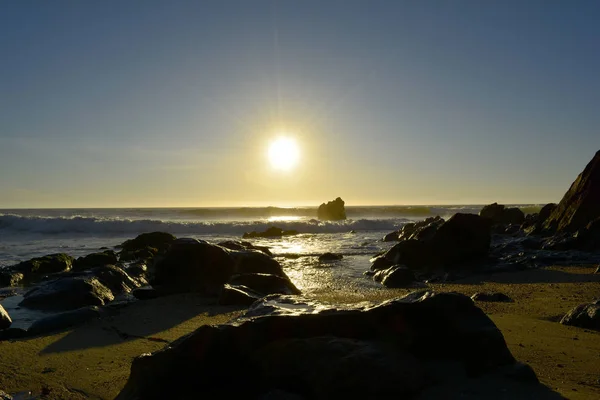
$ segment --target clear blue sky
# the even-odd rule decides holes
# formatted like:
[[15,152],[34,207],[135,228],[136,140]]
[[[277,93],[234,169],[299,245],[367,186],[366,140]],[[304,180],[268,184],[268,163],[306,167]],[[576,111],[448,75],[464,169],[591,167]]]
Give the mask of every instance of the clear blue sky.
[[[0,1],[0,207],[62,207],[276,205],[316,204],[340,196],[349,204],[539,203],[558,201],[600,146],[600,1],[350,1],[148,1]],[[268,143],[282,133],[297,140],[301,153],[300,164],[290,172],[273,170],[266,157]]]

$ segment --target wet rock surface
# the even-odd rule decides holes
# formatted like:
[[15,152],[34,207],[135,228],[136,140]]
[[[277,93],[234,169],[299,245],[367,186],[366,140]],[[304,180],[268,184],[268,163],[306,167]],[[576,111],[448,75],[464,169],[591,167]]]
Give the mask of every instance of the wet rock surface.
[[[370,305],[336,306],[292,296],[268,296],[253,304],[245,315],[225,325],[202,327],[155,353],[142,355],[134,360],[128,382],[116,399],[194,398],[200,390],[207,396],[242,396],[246,398],[271,398],[275,392],[293,398],[326,399],[341,396],[351,398],[394,398],[413,397],[444,382],[480,378],[501,372],[503,379],[523,379],[536,385],[537,380],[533,372],[526,374],[515,372],[524,369],[515,360],[508,349],[501,333],[487,316],[467,297],[460,294],[423,292],[413,293],[403,298]],[[236,385],[230,384],[232,378],[236,379]]]
[[389,288],[398,288],[407,287],[411,285],[416,279],[413,271],[406,267],[400,265],[396,265],[391,267],[387,269],[381,270],[374,274],[373,280],[377,282],[381,282],[385,286]]
[[343,259],[343,255],[341,254],[333,253],[329,252],[323,254],[318,257],[319,262],[326,262],[337,261]]
[[297,235],[299,232],[295,230],[284,230],[280,228],[274,226],[269,228],[262,232],[253,231],[251,232],[247,232],[243,234],[243,238],[274,238],[278,237],[287,236]]
[[112,292],[95,278],[73,277],[66,277],[45,282],[33,288],[24,294],[24,298],[20,305],[31,309],[50,310],[71,310],[92,305],[102,305],[115,299]]
[[561,319],[560,323],[584,328],[596,330],[600,331],[600,299],[599,299],[592,302],[579,305],[571,310]]
[[106,265],[113,265],[118,263],[118,259],[117,255],[114,251],[110,250],[104,250],[106,251],[93,253],[76,259],[73,264],[73,270],[78,271],[91,269],[97,267],[102,267]]

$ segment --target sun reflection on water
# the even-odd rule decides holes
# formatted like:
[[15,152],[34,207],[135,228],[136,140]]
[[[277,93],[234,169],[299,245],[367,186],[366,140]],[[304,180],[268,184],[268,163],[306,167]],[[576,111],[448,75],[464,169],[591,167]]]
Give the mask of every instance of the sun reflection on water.
[[298,216],[272,216],[270,217],[269,217],[268,221],[273,222],[291,222],[298,221],[302,219],[302,217]]

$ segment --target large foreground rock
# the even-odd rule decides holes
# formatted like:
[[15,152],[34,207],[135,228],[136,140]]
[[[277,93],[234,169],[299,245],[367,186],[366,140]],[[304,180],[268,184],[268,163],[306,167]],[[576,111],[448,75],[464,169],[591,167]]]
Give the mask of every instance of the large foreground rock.
[[346,218],[345,208],[344,206],[345,202],[339,197],[334,200],[327,203],[328,204],[322,203],[319,207],[317,213],[318,219],[323,220],[345,220]]
[[[326,399],[330,398],[385,399],[412,398],[433,387],[447,383],[451,386],[484,375],[512,371],[513,377],[537,381],[531,369],[519,367],[508,349],[501,333],[487,316],[467,297],[459,294],[418,292],[402,298],[374,305],[334,306],[297,297],[270,296],[254,304],[244,316],[226,325],[204,326],[172,343],[160,351],[140,356],[133,361],[129,381],[116,399],[182,399],[206,397],[257,399],[262,398],[287,398]],[[514,373],[526,369],[526,374]]]
[[568,312],[560,321],[562,324],[575,326],[583,328],[598,330],[600,331],[600,299],[589,303],[581,304]]
[[553,232],[574,232],[585,227],[594,220],[600,218],[600,151],[598,151],[582,172],[578,176],[560,202],[551,213],[544,223],[545,230]]
[[9,328],[12,323],[12,320],[9,315],[0,303],[0,330]]

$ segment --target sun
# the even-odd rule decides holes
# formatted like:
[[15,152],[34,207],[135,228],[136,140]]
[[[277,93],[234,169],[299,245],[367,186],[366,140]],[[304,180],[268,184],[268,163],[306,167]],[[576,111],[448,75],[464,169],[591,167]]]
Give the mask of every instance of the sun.
[[298,164],[300,153],[299,148],[295,140],[289,137],[282,136],[271,142],[268,149],[268,157],[272,167],[277,170],[288,171],[294,168]]

